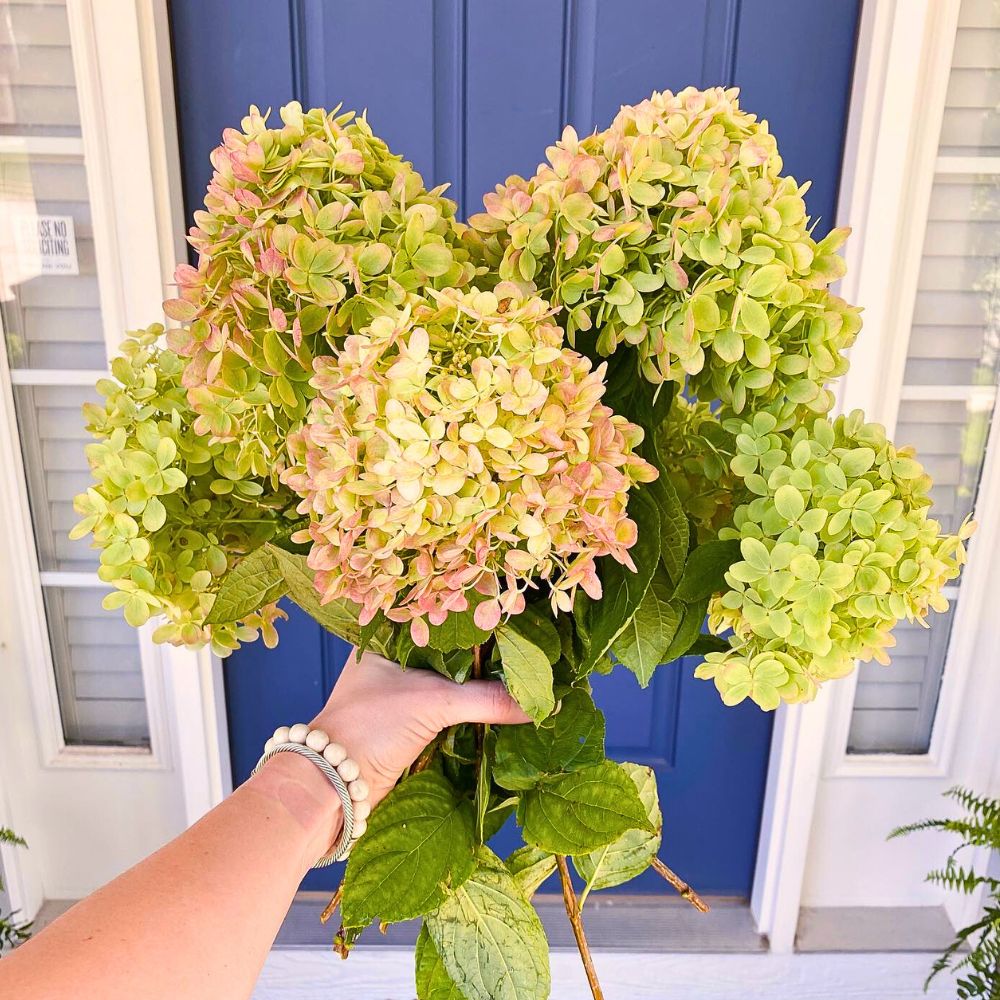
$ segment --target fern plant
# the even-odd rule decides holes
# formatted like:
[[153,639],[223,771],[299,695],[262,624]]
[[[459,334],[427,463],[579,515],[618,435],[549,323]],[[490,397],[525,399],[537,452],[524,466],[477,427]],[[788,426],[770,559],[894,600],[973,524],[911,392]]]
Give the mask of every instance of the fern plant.
[[985,886],[986,902],[981,918],[959,930],[951,944],[935,962],[925,983],[925,990],[936,975],[948,969],[960,975],[957,985],[957,997],[961,1000],[977,998],[1000,1000],[1000,879],[977,871],[973,867],[960,863],[959,854],[968,848],[985,848],[1000,852],[1000,800],[977,795],[968,789],[955,786],[944,794],[962,806],[965,814],[959,818],[926,820],[897,828],[890,835],[889,839],[925,830],[939,830],[957,834],[962,840],[948,857],[944,867],[927,873],[926,880],[949,890],[971,895]]
[[[7,948],[15,946],[27,939],[30,935],[31,923],[17,920],[15,912],[5,913],[0,908],[0,954]],[[25,841],[8,828],[0,827],[0,844],[8,844],[23,847],[27,846]],[[0,877],[0,893],[4,890],[3,881]]]

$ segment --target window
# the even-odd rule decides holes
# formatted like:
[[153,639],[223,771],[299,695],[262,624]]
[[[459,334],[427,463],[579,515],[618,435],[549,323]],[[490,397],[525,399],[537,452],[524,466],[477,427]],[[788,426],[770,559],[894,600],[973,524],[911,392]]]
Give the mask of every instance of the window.
[[98,267],[67,14],[64,0],[0,0],[0,320],[7,356],[0,360],[0,381],[11,394],[34,537],[34,551],[66,744],[150,746],[138,636],[100,605],[106,589],[97,578],[97,557],[85,541],[69,541],[68,532],[76,519],[71,499],[91,481],[83,449],[87,439],[80,408],[85,400],[97,398],[92,385],[108,364]]
[[[1000,28],[1000,5],[990,0],[962,0],[928,213],[895,438],[914,445],[934,481],[934,512],[946,531],[954,531],[975,507],[994,413],[1000,352]],[[948,591],[952,606],[945,615],[934,615],[931,631],[904,623],[896,629],[897,644],[890,669],[869,663],[861,667],[848,740],[848,752],[927,753],[936,710],[949,652],[951,623],[962,598],[961,579]],[[996,512],[981,510],[981,516],[996,516]]]

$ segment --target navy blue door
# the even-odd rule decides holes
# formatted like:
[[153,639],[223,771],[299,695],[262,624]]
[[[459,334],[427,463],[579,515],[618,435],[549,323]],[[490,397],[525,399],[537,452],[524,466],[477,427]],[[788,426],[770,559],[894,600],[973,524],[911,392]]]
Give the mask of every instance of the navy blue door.
[[[812,0],[288,0],[174,0],[170,3],[187,212],[199,207],[210,172],[208,157],[224,126],[238,122],[250,103],[275,108],[294,98],[308,106],[367,108],[374,130],[419,168],[429,185],[449,182],[463,216],[479,210],[482,194],[511,173],[530,174],[567,122],[583,133],[608,123],[622,103],[634,103],[656,90],[724,84],[741,86],[743,106],[770,121],[790,173],[815,181],[807,200],[821,233],[830,227],[836,201],[857,26],[859,0],[816,3]],[[703,892],[748,896],[754,870],[772,719],[749,704],[726,710],[710,684],[692,678],[693,660],[660,672],[645,692],[623,671],[595,679],[596,696],[608,716],[608,755],[651,765],[657,772],[665,825],[663,856]],[[247,646],[227,662],[225,669],[234,781],[244,781],[275,726],[309,718],[320,707],[344,660],[348,649],[293,607],[276,650]],[[628,885],[628,891],[664,891],[656,876],[651,873]],[[339,871],[309,875],[307,888],[334,886]]]

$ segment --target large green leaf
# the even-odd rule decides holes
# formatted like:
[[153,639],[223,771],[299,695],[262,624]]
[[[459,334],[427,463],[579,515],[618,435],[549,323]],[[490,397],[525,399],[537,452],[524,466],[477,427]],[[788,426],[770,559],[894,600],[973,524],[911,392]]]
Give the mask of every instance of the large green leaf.
[[653,384],[640,373],[636,352],[622,349],[614,353],[607,361],[608,367],[605,379],[607,387],[603,401],[617,413],[624,415],[631,421],[641,425],[649,438],[666,419],[673,401],[675,390],[674,383]]
[[464,995],[448,974],[425,925],[421,929],[415,946],[415,968],[417,1000],[465,1000]]
[[[287,552],[276,546],[269,544],[265,547],[276,559],[286,583],[288,596],[324,628],[353,645],[357,645],[361,638],[361,628],[358,621],[360,607],[349,600],[339,599],[321,605],[320,596],[313,584],[313,572],[306,563],[306,557]],[[385,651],[374,642],[370,644],[385,655]]]
[[574,857],[574,866],[592,889],[598,890],[613,887],[628,881],[645,871],[659,850],[662,832],[662,818],[659,807],[655,775],[650,768],[631,763],[622,763],[622,767],[633,781],[646,811],[647,818],[653,827],[653,832],[642,830],[629,830],[612,843],[592,853]]
[[262,546],[243,558],[225,576],[204,624],[226,624],[238,621],[255,612],[265,605],[277,600],[285,594],[287,586],[281,569],[269,546]]
[[628,830],[637,829],[653,831],[646,810],[630,777],[619,765],[610,760],[601,764],[546,780],[537,787],[523,795],[518,812],[525,842],[556,854],[572,855],[589,853],[611,843]]
[[581,667],[581,673],[590,672],[610,650],[614,641],[628,625],[639,606],[660,560],[659,517],[654,497],[648,490],[632,491],[629,499],[628,514],[637,524],[639,537],[629,553],[638,571],[633,572],[610,557],[600,559],[603,598],[589,604],[589,645]]
[[461,885],[474,869],[475,834],[472,808],[440,773],[427,770],[404,779],[371,814],[366,832],[353,849],[344,875],[342,909],[345,926],[365,926],[373,920],[399,921],[421,916],[439,904],[449,892]]
[[515,850],[506,860],[506,865],[523,894],[530,899],[547,878],[555,872],[557,865],[555,855],[530,845]]
[[524,711],[537,724],[547,717],[555,707],[552,666],[545,652],[522,634],[513,624],[512,620],[498,627],[495,634],[503,671],[504,680],[508,690]]
[[477,854],[478,866],[469,879],[447,897],[437,910],[427,916],[426,926],[447,973],[468,1000],[545,1000],[549,994],[551,982],[546,938],[539,918],[502,862],[484,846]]
[[647,686],[657,666],[667,661],[666,656],[680,625],[682,618],[681,605],[671,600],[673,589],[665,571],[658,568],[637,610],[626,628],[614,641],[613,650],[617,659],[635,674],[641,686]]
[[677,599],[690,603],[708,597],[726,588],[724,575],[733,563],[740,561],[741,556],[739,539],[731,540],[712,540],[697,546],[688,557],[683,574],[674,595]]
[[504,788],[515,790],[530,789],[544,776],[576,770],[602,762],[605,758],[604,746],[605,726],[604,717],[596,707],[589,693],[581,689],[572,689],[562,698],[559,711],[537,727],[526,726],[503,726],[498,729],[493,779]]

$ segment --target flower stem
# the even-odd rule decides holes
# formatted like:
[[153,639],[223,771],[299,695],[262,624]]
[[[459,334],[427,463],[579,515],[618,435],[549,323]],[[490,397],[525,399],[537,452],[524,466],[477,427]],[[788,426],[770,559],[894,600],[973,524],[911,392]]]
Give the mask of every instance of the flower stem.
[[681,896],[702,913],[708,913],[710,908],[693,888],[678,876],[658,858],[654,857],[651,863],[652,868],[671,885]]
[[343,893],[343,883],[338,888],[321,914],[320,919],[321,923],[325,924],[330,918],[336,910],[340,903]]
[[566,856],[556,855],[556,860],[559,871],[565,908],[576,940],[592,995],[595,1000],[604,1000],[603,992],[599,983],[584,930],[581,912],[575,892],[573,888],[567,863]]

